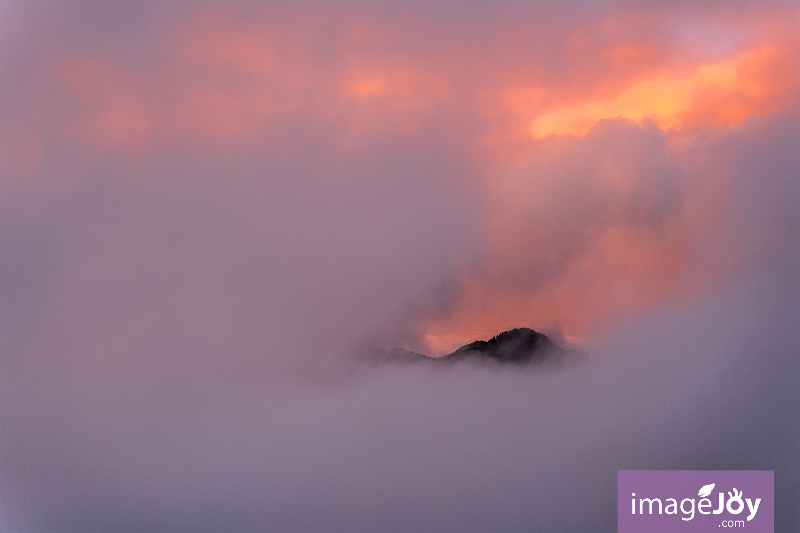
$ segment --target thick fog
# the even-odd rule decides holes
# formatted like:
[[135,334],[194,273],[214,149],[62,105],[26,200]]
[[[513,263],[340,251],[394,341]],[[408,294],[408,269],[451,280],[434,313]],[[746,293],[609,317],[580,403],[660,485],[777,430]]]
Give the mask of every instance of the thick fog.
[[[554,30],[526,38],[525,26],[543,24],[536,9],[434,6],[404,9],[363,5],[314,15],[301,6],[264,9],[238,3],[216,15],[217,5],[74,4],[45,15],[43,5],[3,7],[0,243],[0,531],[615,531],[617,469],[774,469],[777,531],[800,530],[800,327],[800,174],[796,63],[780,84],[764,73],[758,90],[706,88],[665,126],[657,116],[604,115],[584,130],[532,139],[507,114],[530,106],[532,116],[595,92],[609,99],[642,76],[736,56],[773,65],[797,55],[796,36],[780,54],[747,56],[749,47],[764,51],[761,28],[780,28],[780,6],[683,14],[657,9],[603,8],[541,11]],[[589,354],[580,365],[548,370],[378,362],[373,355],[393,346],[434,354],[471,335],[523,326],[553,330]],[[594,35],[609,51],[631,41],[653,50],[644,60],[633,53],[612,73],[590,68],[591,47],[574,52],[585,35]],[[519,107],[510,92],[533,81],[541,95]],[[743,115],[723,120],[714,114],[715,97]],[[689,52],[713,28],[717,46]],[[385,77],[362,80],[358,71],[369,66]],[[480,76],[460,71],[459,57]]]

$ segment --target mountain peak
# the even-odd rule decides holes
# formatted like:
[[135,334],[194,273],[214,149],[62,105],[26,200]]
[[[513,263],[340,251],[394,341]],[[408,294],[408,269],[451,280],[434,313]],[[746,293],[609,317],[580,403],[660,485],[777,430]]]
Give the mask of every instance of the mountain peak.
[[376,362],[390,362],[400,364],[412,364],[420,362],[435,364],[457,363],[461,361],[481,362],[504,365],[511,364],[523,365],[544,363],[557,366],[579,361],[586,353],[575,350],[561,348],[546,335],[529,328],[515,328],[498,334],[487,341],[479,340],[463,346],[451,353],[440,357],[432,357],[419,353],[400,348],[394,348],[378,351],[372,360]]
[[442,358],[446,360],[460,360],[470,358],[479,358],[491,360],[502,363],[513,363],[524,364],[552,358],[554,356],[563,355],[574,351],[561,349],[544,334],[528,328],[515,328],[492,337],[489,341],[479,340],[463,346]]

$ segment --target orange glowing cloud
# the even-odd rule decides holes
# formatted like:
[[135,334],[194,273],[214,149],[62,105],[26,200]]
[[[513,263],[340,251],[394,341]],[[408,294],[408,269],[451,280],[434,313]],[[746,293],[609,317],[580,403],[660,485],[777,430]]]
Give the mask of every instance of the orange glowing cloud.
[[[383,133],[390,142],[427,143],[427,135],[448,136],[454,159],[469,161],[476,176],[463,177],[463,189],[485,201],[475,224],[482,228],[479,266],[458,271],[447,310],[417,318],[432,353],[440,353],[463,342],[513,326],[559,324],[568,336],[583,339],[615,320],[690,292],[693,281],[717,275],[695,256],[698,236],[724,219],[724,170],[688,179],[696,139],[745,123],[751,117],[800,112],[800,56],[794,7],[738,8],[717,16],[713,8],[611,7],[598,16],[578,9],[570,16],[499,10],[489,21],[479,16],[430,20],[349,6],[311,17],[309,6],[228,8],[221,4],[198,7],[174,25],[157,26],[158,61],[133,61],[134,52],[116,57],[79,46],[52,57],[46,81],[58,97],[25,107],[15,122],[3,122],[3,157],[10,172],[34,174],[50,137],[97,154],[124,154],[144,161],[176,146],[196,148],[199,155],[293,150],[295,129],[311,139],[325,139],[336,153],[357,154]],[[724,27],[720,47],[692,42],[715,24]],[[672,27],[691,26],[689,37]]]
[[[71,120],[67,130],[95,146],[141,146],[148,141],[160,145],[193,139],[211,149],[249,141],[265,130],[277,114],[311,111],[331,120],[340,115],[351,142],[369,138],[377,128],[408,127],[442,106],[457,106],[464,115],[480,117],[488,127],[474,133],[476,145],[492,151],[491,157],[520,157],[529,141],[551,135],[585,135],[599,120],[618,117],[638,121],[650,118],[664,130],[698,124],[726,126],[741,124],[751,114],[763,116],[782,110],[797,112],[797,45],[769,12],[762,24],[776,37],[755,39],[752,47],[712,60],[675,61],[655,37],[624,33],[631,24],[652,27],[644,15],[610,17],[597,21],[595,28],[565,29],[564,39],[553,46],[562,47],[563,63],[550,66],[548,56],[505,58],[506,49],[474,49],[459,40],[433,39],[433,48],[395,50],[403,35],[422,33],[419,21],[407,20],[395,23],[351,11],[335,14],[343,29],[333,37],[342,43],[333,62],[317,57],[319,46],[311,46],[319,19],[309,26],[290,16],[283,22],[264,13],[245,19],[226,10],[206,8],[163,38],[165,63],[153,72],[137,72],[133,67],[71,57],[55,69],[57,81],[67,86],[89,111]],[[520,23],[507,21],[510,29],[497,46],[513,48],[529,36]]]
[[[495,133],[492,143],[516,146],[504,155],[505,169],[498,167],[486,186],[491,195],[485,235],[486,262],[462,277],[456,298],[447,311],[425,323],[425,341],[432,354],[443,354],[474,338],[486,338],[512,326],[559,327],[566,337],[576,342],[593,338],[621,319],[691,295],[701,286],[708,286],[725,277],[726,261],[705,256],[698,248],[710,235],[725,236],[727,170],[717,167],[701,172],[694,168],[694,144],[680,133],[695,127],[718,131],[745,123],[750,116],[765,117],[778,112],[800,114],[800,42],[787,25],[770,17],[759,22],[739,21],[751,31],[761,22],[766,32],[750,46],[712,61],[657,65],[630,79],[628,85],[604,86],[599,91],[560,97],[543,84],[515,85],[500,88],[500,99],[508,110],[509,133]],[[660,140],[636,148],[630,145],[615,154],[615,136],[599,141],[610,130],[602,123],[609,120],[632,120],[644,132],[657,127],[662,133]],[[658,55],[651,46],[615,45],[598,54],[612,62],[655,61]],[[661,154],[666,166],[638,167],[650,148]],[[577,160],[588,155],[593,164],[558,172],[553,169],[570,168],[570,155]],[[526,170],[531,158],[545,162]],[[672,188],[673,199],[657,197]],[[535,142],[527,144],[520,140],[523,133]],[[525,124],[517,118],[536,117]],[[636,216],[637,206],[649,206]],[[590,39],[581,34],[584,46]]]
[[635,85],[610,100],[593,100],[574,107],[556,109],[538,117],[530,126],[530,133],[535,139],[551,135],[585,135],[599,120],[617,117],[637,121],[650,118],[665,130],[701,122],[724,126],[742,124],[749,115],[765,116],[781,108],[791,108],[791,95],[798,85],[797,69],[792,67],[799,61],[795,50],[771,45],[743,53],[733,58],[698,66],[688,75],[661,74]]
[[700,169],[694,168],[694,146],[673,146],[670,136],[649,120],[639,125],[623,119],[600,122],[583,137],[551,137],[536,142],[522,159],[505,164],[488,187],[491,191],[484,236],[485,261],[461,278],[456,298],[446,312],[425,323],[425,341],[432,354],[448,353],[470,338],[484,338],[514,326],[555,327],[575,343],[593,339],[621,319],[668,302],[690,297],[698,286],[707,286],[725,277],[725,261],[715,261],[702,253],[701,244],[710,235],[724,236],[727,211],[725,168]]
[[557,277],[545,282],[534,293],[520,287],[503,290],[503,282],[498,283],[479,278],[465,280],[461,300],[455,311],[445,319],[430,322],[426,334],[426,341],[433,355],[447,353],[472,339],[490,336],[515,325],[534,325],[538,327],[557,327],[570,341],[580,344],[622,318],[648,309],[656,302],[678,297],[686,288],[680,286],[681,276],[687,266],[686,243],[676,238],[666,238],[656,232],[618,225],[607,230],[569,263]]

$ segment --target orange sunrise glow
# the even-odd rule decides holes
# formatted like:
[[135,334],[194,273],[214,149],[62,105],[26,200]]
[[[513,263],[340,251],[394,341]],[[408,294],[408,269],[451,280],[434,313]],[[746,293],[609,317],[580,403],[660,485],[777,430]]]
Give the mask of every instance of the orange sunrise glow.
[[[621,160],[594,158],[590,173],[567,184],[606,198],[609,207],[574,234],[574,248],[560,249],[536,228],[570,214],[563,179],[549,171],[544,158],[582,157],[579,143],[593,144],[592,135],[604,121],[629,121],[658,137],[664,151],[688,149],[704,130],[717,131],[742,125],[749,118],[798,111],[798,40],[792,24],[769,10],[724,21],[730,32],[746,34],[727,50],[704,56],[704,49],[693,50],[688,59],[669,56],[663,34],[643,35],[635,25],[652,23],[637,16],[612,15],[571,31],[553,45],[563,55],[560,78],[548,77],[549,63],[520,61],[506,49],[479,51],[443,37],[434,55],[394,46],[410,30],[361,14],[337,13],[343,24],[334,37],[343,43],[339,59],[333,63],[313,56],[313,30],[290,15],[282,25],[268,18],[243,19],[222,5],[209,7],[175,27],[156,26],[157,40],[164,49],[164,59],[147,73],[135,65],[112,61],[99,53],[90,58],[66,52],[41,67],[58,97],[74,102],[80,112],[62,114],[47,106],[26,110],[25,120],[5,127],[7,169],[20,176],[36,174],[43,138],[54,135],[99,156],[107,150],[140,161],[178,145],[199,146],[208,154],[234,153],[281,137],[271,125],[285,116],[309,112],[320,129],[335,132],[337,151],[357,154],[378,134],[412,135],[423,130],[431,114],[470,118],[464,141],[472,148],[482,171],[468,184],[486,195],[481,234],[486,261],[478,268],[464,270],[447,311],[429,316],[418,326],[431,353],[444,353],[470,338],[517,325],[558,325],[569,338],[587,339],[611,322],[690,292],[699,278],[709,280],[722,274],[696,258],[697,236],[713,230],[725,216],[725,199],[694,196],[707,188],[702,182],[687,184],[678,207],[656,223],[634,216],[629,201],[671,202],[649,196],[647,178]],[[512,22],[500,43],[527,39],[524,28]],[[704,182],[720,184],[724,174],[702,176]],[[534,257],[519,251],[539,247],[543,255]],[[594,58],[591,63],[580,63],[587,52]]]
[[[0,0],[0,532],[289,532],[476,531],[564,533],[715,530],[742,523],[751,532],[800,532],[800,401],[800,3],[772,0],[672,2],[506,1]],[[629,474],[676,481],[635,485],[640,512],[630,514]]]

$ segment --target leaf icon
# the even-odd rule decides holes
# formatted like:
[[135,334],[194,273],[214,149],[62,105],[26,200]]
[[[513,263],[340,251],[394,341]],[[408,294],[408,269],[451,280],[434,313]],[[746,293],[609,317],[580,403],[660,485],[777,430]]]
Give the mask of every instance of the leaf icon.
[[703,497],[705,497],[709,495],[713,489],[714,489],[715,485],[713,482],[712,484],[706,485],[702,487],[701,488],[698,493],[698,496]]

